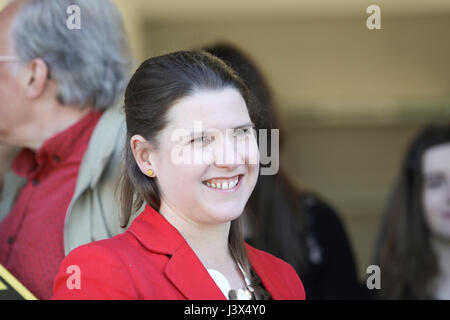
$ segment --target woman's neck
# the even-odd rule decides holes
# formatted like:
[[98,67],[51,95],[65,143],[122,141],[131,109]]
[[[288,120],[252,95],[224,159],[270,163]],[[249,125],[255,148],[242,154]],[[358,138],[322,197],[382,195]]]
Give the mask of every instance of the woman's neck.
[[163,203],[161,205],[160,212],[181,234],[205,267],[214,269],[221,265],[225,265],[233,260],[230,253],[228,245],[228,239],[230,228],[230,222],[215,225],[198,223],[177,210]]
[[438,299],[450,299],[450,241],[448,240],[435,237],[431,237],[431,242],[433,249],[436,255],[440,274],[436,277],[435,286],[435,297]]

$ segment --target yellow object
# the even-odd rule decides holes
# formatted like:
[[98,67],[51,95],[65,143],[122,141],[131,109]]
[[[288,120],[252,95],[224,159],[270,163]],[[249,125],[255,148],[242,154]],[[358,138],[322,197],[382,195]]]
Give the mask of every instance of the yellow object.
[[153,170],[152,169],[148,169],[147,173],[150,177],[153,173]]
[[39,300],[26,288],[7,270],[1,265],[0,266],[0,291],[4,290],[8,290],[8,288],[4,282],[6,282],[11,287],[21,296],[26,300]]

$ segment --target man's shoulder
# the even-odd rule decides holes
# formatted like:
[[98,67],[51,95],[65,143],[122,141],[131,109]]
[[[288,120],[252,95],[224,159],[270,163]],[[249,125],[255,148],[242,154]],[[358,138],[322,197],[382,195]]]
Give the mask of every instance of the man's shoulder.
[[124,147],[126,131],[125,118],[122,109],[116,105],[106,109],[98,122],[91,137],[78,172],[77,184],[66,217],[67,222],[64,232],[66,253],[82,244],[88,243],[94,240],[105,239],[124,232],[120,225],[119,215],[120,211],[120,203],[115,194],[116,186],[120,178],[121,153]]
[[[87,177],[91,184],[96,181],[108,166],[111,161],[119,162],[118,161],[125,142],[126,128],[124,111],[117,105],[114,105],[104,111],[95,128],[90,138],[89,144],[82,161],[79,174],[79,180]],[[94,179],[90,176],[95,175]]]

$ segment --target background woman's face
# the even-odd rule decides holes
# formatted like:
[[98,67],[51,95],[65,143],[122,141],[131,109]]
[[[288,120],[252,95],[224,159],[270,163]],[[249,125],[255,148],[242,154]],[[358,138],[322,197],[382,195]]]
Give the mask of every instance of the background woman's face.
[[159,141],[159,149],[154,153],[152,162],[161,194],[161,203],[199,223],[214,224],[231,221],[241,214],[257,180],[259,167],[259,156],[258,147],[245,101],[237,89],[231,88],[216,90],[201,90],[181,99],[168,112],[168,125],[161,134]]
[[450,143],[447,143],[434,146],[428,149],[423,156],[423,175],[424,179],[423,194],[423,205],[425,213],[425,218],[432,233],[436,236],[450,241]]

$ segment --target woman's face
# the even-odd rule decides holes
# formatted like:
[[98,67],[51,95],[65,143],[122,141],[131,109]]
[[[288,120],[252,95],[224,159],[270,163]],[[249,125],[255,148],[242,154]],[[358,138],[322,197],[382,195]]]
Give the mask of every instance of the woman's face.
[[450,240],[450,143],[446,143],[431,147],[423,154],[423,175],[424,179],[423,192],[423,205],[425,213],[425,218],[433,235],[446,240]]
[[151,162],[161,194],[161,210],[166,209],[172,212],[176,212],[197,223],[206,224],[216,224],[231,221],[240,215],[257,181],[259,166],[259,154],[256,139],[245,101],[237,89],[231,88],[216,90],[200,90],[189,96],[182,98],[170,108],[168,115],[168,126],[160,133],[158,149],[151,154]]

